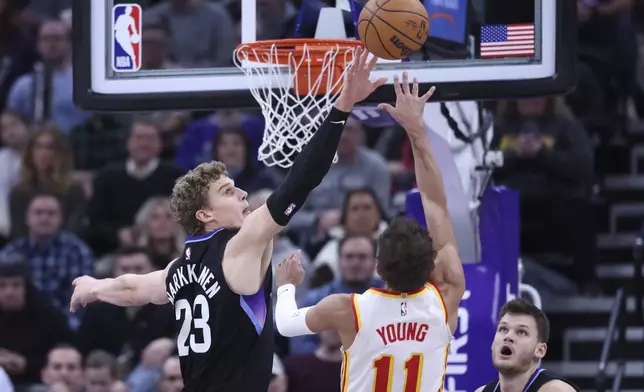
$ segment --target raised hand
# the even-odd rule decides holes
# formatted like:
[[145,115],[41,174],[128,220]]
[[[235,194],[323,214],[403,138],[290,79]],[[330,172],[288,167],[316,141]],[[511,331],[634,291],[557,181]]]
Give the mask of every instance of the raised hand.
[[296,286],[300,285],[304,278],[304,271],[301,263],[300,252],[295,252],[289,256],[281,263],[276,268],[275,278],[277,287],[287,284],[292,284]]
[[354,104],[360,102],[370,95],[374,90],[383,85],[388,79],[384,77],[380,78],[373,82],[370,79],[370,73],[377,61],[377,57],[373,56],[371,60],[368,60],[369,52],[361,47],[357,47],[354,53],[353,62],[345,74],[344,86],[336,103],[336,107],[340,110],[345,111],[350,111]]
[[419,88],[417,79],[413,79],[413,86],[410,91],[407,72],[403,72],[402,81],[402,87],[398,76],[394,76],[394,87],[396,95],[396,102],[394,107],[388,104],[380,104],[379,108],[387,111],[408,133],[413,132],[422,132],[424,138],[423,112],[426,103],[435,91],[434,85],[423,95],[419,97]]

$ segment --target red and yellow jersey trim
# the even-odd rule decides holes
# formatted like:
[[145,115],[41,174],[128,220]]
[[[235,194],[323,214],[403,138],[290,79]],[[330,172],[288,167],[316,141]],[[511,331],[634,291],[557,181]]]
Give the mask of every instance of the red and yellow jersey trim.
[[446,306],[445,301],[440,291],[433,283],[429,282],[428,281],[427,286],[431,289],[431,291],[432,289],[439,299],[443,311],[444,317],[446,324],[448,321],[448,312]]
[[348,392],[348,380],[349,358],[349,352],[345,350],[344,352],[343,350],[343,359],[341,371],[341,392]]
[[352,310],[354,321],[354,325],[356,334],[359,330],[361,326],[361,318],[358,303],[358,295],[354,294],[351,294],[352,305]]
[[412,292],[408,292],[406,293],[400,292],[384,289],[375,288],[371,288],[367,291],[374,294],[389,298],[412,298],[417,297],[427,292],[428,288],[424,286],[419,289]]

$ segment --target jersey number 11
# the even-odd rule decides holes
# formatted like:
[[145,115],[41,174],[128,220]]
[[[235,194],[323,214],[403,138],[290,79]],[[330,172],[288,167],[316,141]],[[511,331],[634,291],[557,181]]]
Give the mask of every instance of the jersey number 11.
[[[394,365],[394,357],[391,355],[383,355],[373,361],[374,373],[374,381],[373,392],[391,392],[392,386],[392,377]],[[421,353],[414,353],[404,362],[405,374],[405,380],[403,392],[415,392],[419,391],[420,385],[423,356]]]

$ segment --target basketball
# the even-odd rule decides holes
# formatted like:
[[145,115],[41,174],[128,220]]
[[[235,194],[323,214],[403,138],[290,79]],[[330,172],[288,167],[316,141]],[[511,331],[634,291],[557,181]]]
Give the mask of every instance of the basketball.
[[359,36],[369,52],[380,58],[393,60],[406,58],[413,52],[419,50],[427,38],[429,26],[428,14],[422,2],[418,0],[369,0],[365,5],[359,16],[358,27]]

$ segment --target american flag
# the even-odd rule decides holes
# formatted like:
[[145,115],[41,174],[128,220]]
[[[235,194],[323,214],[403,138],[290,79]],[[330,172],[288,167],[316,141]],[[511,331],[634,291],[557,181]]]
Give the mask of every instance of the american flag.
[[528,57],[534,55],[534,24],[510,24],[506,25],[486,25],[481,27],[481,43],[480,58],[486,58],[513,57]]

